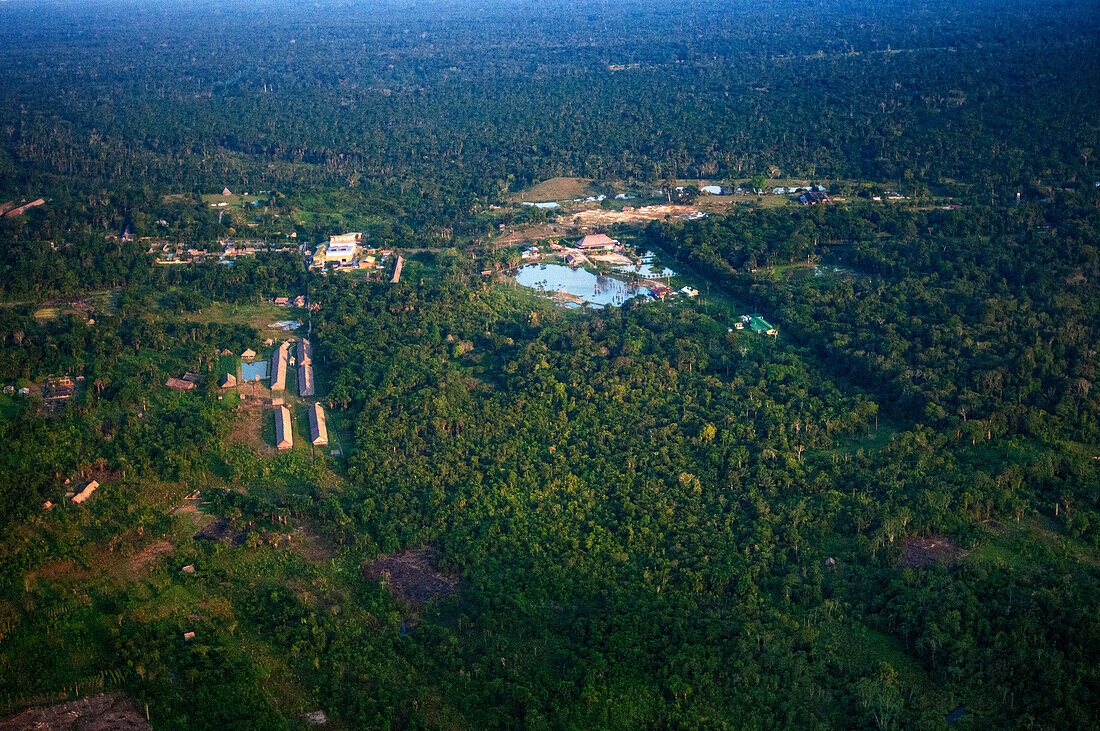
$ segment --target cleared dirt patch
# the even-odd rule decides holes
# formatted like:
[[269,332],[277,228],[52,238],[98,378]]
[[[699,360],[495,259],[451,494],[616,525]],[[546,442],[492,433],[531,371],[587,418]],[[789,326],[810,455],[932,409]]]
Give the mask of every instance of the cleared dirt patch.
[[458,577],[441,571],[437,565],[437,549],[433,546],[426,546],[380,557],[364,567],[364,574],[369,580],[376,581],[381,580],[396,599],[409,606],[414,607],[428,600],[447,596],[457,590],[459,583]]
[[129,558],[129,563],[131,571],[137,571],[144,568],[154,561],[160,556],[169,553],[173,550],[173,545],[165,541],[157,541]]
[[655,205],[640,208],[630,211],[618,211],[597,209],[582,211],[573,215],[573,223],[578,226],[587,228],[608,226],[620,224],[631,225],[643,225],[655,220],[688,220],[702,215],[699,209],[693,206],[677,205]]
[[121,694],[102,694],[52,706],[31,708],[0,721],[0,730],[7,731],[39,730],[58,731],[111,731],[152,730],[151,726],[135,701]]
[[498,248],[550,239],[571,238],[575,232],[571,225],[561,224],[541,224],[543,225],[530,226],[502,235],[494,241],[494,245]]
[[569,177],[557,177],[539,183],[513,196],[512,200],[537,202],[546,201],[553,201],[577,198],[585,195],[588,191],[591,181],[585,178]]
[[60,579],[79,580],[90,578],[92,573],[77,566],[72,559],[64,559],[53,563],[44,564],[28,574],[28,579],[41,579],[52,581]]
[[290,533],[290,539],[289,543],[290,549],[298,553],[312,563],[326,562],[335,557],[337,552],[336,546],[324,538],[308,531],[304,527],[300,526]]
[[968,552],[960,549],[957,543],[951,539],[944,536],[933,536],[927,537],[911,536],[905,540],[898,560],[901,565],[908,568],[919,568],[938,563],[951,564],[965,557]]
[[249,382],[241,386],[242,399],[239,404],[234,410],[235,419],[232,424],[229,439],[230,443],[237,443],[242,444],[261,454],[269,454],[273,451],[263,438],[262,431],[263,421],[265,417],[264,400],[269,398],[271,393],[267,387],[255,382]]
[[194,540],[204,540],[229,542],[238,544],[243,543],[244,537],[240,532],[233,528],[229,521],[223,518],[216,518],[207,524],[195,534]]

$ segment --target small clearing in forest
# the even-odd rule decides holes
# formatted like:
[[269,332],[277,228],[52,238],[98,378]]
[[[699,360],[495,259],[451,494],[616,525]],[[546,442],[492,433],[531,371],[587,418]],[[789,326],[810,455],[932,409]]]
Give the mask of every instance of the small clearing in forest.
[[459,583],[458,577],[441,571],[437,564],[437,549],[433,546],[425,546],[380,557],[364,567],[364,575],[371,580],[382,580],[396,599],[410,606],[415,606],[431,599],[447,596],[457,590]]
[[568,200],[582,197],[587,194],[591,181],[585,178],[571,177],[557,177],[536,184],[512,196],[513,201],[530,201],[534,202]]
[[157,541],[129,558],[129,563],[131,570],[137,571],[142,569],[162,555],[169,553],[173,550],[173,545],[165,541]]
[[960,549],[956,542],[946,536],[932,536],[926,537],[912,536],[905,539],[898,562],[903,566],[909,568],[918,568],[928,566],[934,563],[953,563],[965,557],[968,552]]
[[135,701],[121,694],[109,693],[79,699],[51,706],[30,708],[0,721],[0,731],[13,731],[25,729],[79,729],[83,731],[142,731],[153,728]]

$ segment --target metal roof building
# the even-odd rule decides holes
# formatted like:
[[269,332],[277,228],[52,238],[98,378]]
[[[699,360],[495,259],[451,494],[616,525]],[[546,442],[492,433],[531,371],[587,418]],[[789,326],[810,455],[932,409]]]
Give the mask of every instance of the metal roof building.
[[75,495],[71,498],[72,502],[78,504],[83,502],[88,499],[91,495],[99,486],[98,481],[92,480],[83,488],[81,492]]
[[279,406],[275,414],[276,440],[276,447],[280,450],[284,450],[292,448],[293,444],[290,410],[285,406]]
[[285,390],[289,344],[284,342],[279,347],[272,356],[272,363],[270,388],[272,391]]
[[298,367],[298,388],[300,397],[315,396],[313,369],[311,365],[307,364]]
[[314,403],[308,410],[311,440],[314,445],[328,445],[328,439],[326,417],[323,409],[320,404]]

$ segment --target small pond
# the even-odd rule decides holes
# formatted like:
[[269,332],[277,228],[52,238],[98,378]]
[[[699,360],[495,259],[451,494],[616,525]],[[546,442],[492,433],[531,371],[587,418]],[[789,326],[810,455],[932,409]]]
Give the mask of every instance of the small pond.
[[576,297],[586,303],[603,306],[610,305],[617,306],[636,296],[650,296],[649,290],[644,287],[632,285],[612,277],[598,276],[583,269],[574,269],[567,266],[552,264],[531,264],[519,268],[516,274],[516,283],[544,292],[559,292]]
[[247,362],[242,363],[242,381],[263,380],[268,378],[268,360],[261,360],[249,363]]
[[636,274],[642,277],[655,279],[668,278],[674,276],[675,272],[668,268],[656,264],[656,258],[654,253],[648,251],[643,253],[639,260],[639,264],[618,266],[616,270]]

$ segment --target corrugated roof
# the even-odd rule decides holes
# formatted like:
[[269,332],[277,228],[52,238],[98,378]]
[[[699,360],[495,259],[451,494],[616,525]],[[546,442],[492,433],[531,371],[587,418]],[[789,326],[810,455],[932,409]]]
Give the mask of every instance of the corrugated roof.
[[311,365],[307,364],[298,367],[298,383],[299,395],[303,397],[314,395],[314,383],[313,370]]
[[311,440],[314,445],[328,445],[327,425],[326,418],[324,411],[320,404],[314,403],[308,411],[310,426]]
[[290,410],[285,406],[279,406],[275,415],[276,437],[276,445],[279,450],[290,449],[293,445]]
[[272,357],[271,379],[270,388],[272,391],[281,390],[285,390],[289,345],[285,341],[276,350]]

